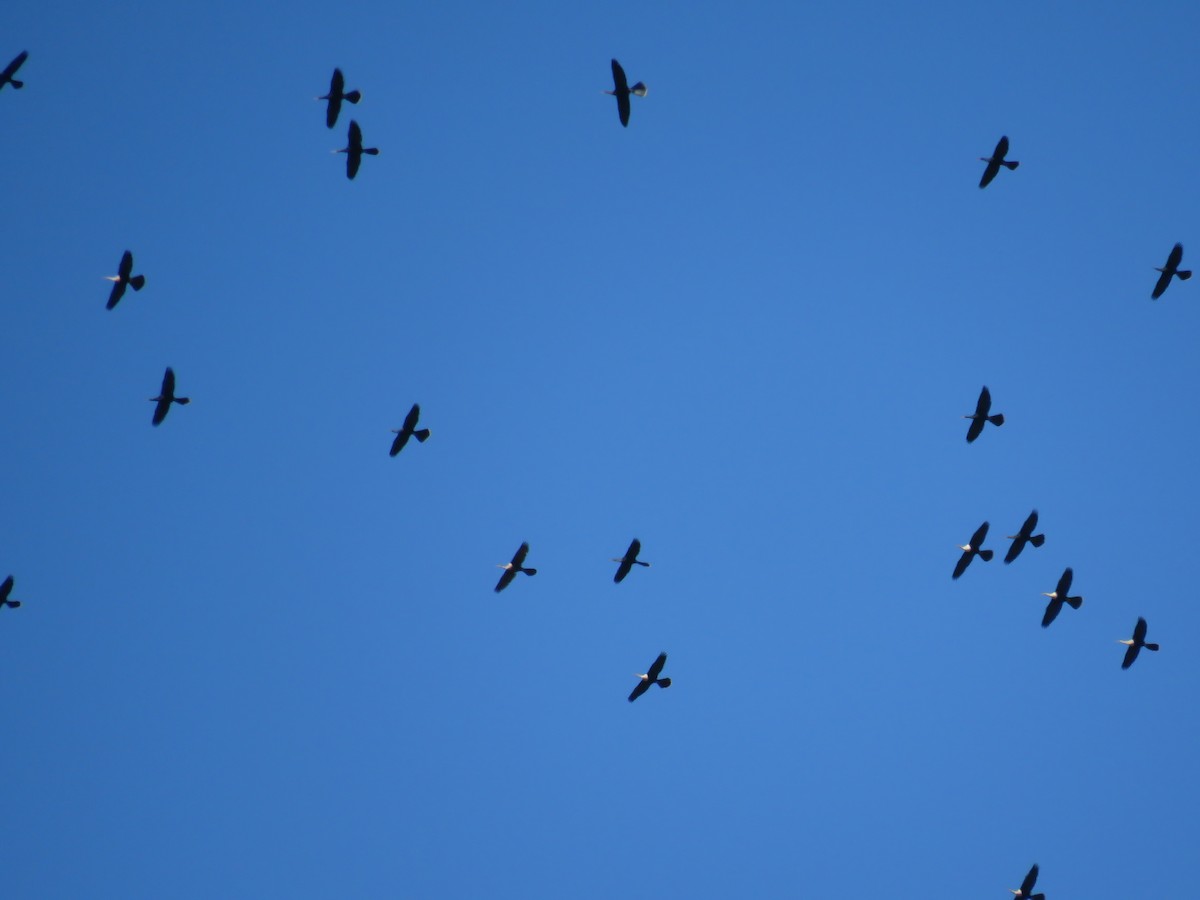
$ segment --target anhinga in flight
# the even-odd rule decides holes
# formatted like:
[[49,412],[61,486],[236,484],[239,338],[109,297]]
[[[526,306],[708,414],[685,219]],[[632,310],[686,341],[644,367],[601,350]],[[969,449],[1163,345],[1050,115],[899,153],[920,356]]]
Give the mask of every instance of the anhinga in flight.
[[0,586],[0,608],[6,607],[17,608],[21,607],[21,601],[18,600],[8,599],[14,585],[14,577],[10,574]]
[[1045,895],[1042,893],[1035,894],[1031,893],[1038,877],[1038,865],[1034,864],[1025,877],[1019,889],[1009,889],[1019,900],[1045,900]]
[[1034,509],[1027,518],[1016,535],[1006,536],[1012,543],[1004,559],[1005,564],[1010,563],[1018,557],[1027,543],[1031,543],[1035,548],[1043,546],[1044,540],[1044,534],[1032,534],[1038,523],[1038,512]]
[[634,674],[641,680],[628,697],[628,701],[632,703],[650,688],[651,684],[657,684],[661,688],[667,688],[671,686],[671,678],[659,678],[667,658],[667,653],[661,652],[646,674]]
[[991,157],[984,157],[979,159],[988,163],[982,176],[979,185],[981,189],[986,187],[994,178],[1002,165],[1012,171],[1019,167],[1019,161],[1009,161],[1005,159],[1009,149],[1009,142],[1007,136],[1002,136],[995,148]]
[[952,578],[957,579],[961,576],[976,555],[980,557],[986,562],[990,561],[994,555],[992,550],[982,549],[982,544],[986,537],[989,527],[989,523],[985,521],[973,534],[968,544],[964,545],[957,545],[963,552],[955,567]]
[[420,415],[420,405],[415,402],[406,417],[402,428],[392,430],[396,435],[388,455],[394,457],[404,448],[410,437],[415,437],[420,442],[425,442],[431,435],[430,429],[426,428],[417,430],[416,426]]
[[152,421],[153,426],[158,426],[165,418],[170,408],[172,403],[186,405],[190,403],[190,398],[174,396],[175,386],[175,375],[171,368],[167,367],[164,374],[160,393],[157,397],[149,398],[151,402],[157,402]]
[[356,121],[351,120],[348,135],[348,146],[332,152],[347,154],[347,179],[354,179],[359,169],[363,153],[374,156],[380,153],[379,148],[363,148],[362,143],[362,132]]
[[1156,643],[1145,642],[1145,637],[1147,630],[1147,624],[1144,618],[1139,617],[1135,627],[1132,639],[1122,640],[1117,642],[1127,646],[1121,669],[1128,669],[1138,657],[1140,651],[1143,647],[1148,650],[1157,652],[1160,646]]
[[1183,249],[1181,243],[1176,243],[1170,253],[1165,266],[1157,269],[1161,274],[1152,292],[1152,299],[1158,299],[1165,291],[1169,285],[1173,276],[1177,276],[1180,280],[1188,280],[1193,273],[1189,270],[1178,270],[1182,257]]
[[1043,628],[1048,627],[1059,614],[1064,602],[1068,604],[1075,609],[1080,609],[1084,598],[1077,596],[1068,596],[1073,578],[1073,572],[1071,568],[1067,567],[1060,578],[1054,592],[1042,594],[1050,599],[1045,611],[1042,623]]
[[127,286],[132,287],[134,291],[140,291],[145,283],[145,275],[132,275],[133,261],[133,254],[127,249],[123,254],[119,267],[117,276],[105,276],[106,280],[114,282],[106,307],[108,311],[114,308],[125,293]]
[[315,99],[328,101],[326,119],[327,127],[332,129],[335,125],[339,116],[343,100],[356,105],[361,99],[361,92],[357,90],[344,93],[344,78],[340,69],[335,67],[331,80],[329,93]]
[[0,74],[0,90],[7,84],[12,84],[14,89],[20,89],[24,87],[24,82],[16,79],[13,77],[27,59],[28,55],[28,51],[22,51],[8,64]]
[[630,87],[623,69],[616,59],[611,59],[615,90],[603,92],[617,98],[619,117],[622,125],[627,127],[630,114],[630,102],[629,98],[631,94],[641,97],[646,96],[649,88],[641,81]]
[[638,560],[637,557],[641,550],[641,542],[634,537],[625,554],[622,558],[614,558],[611,560],[620,563],[619,567],[614,577],[614,582],[619,583],[627,576],[634,564],[646,567],[650,567],[649,563]]
[[499,593],[511,583],[517,572],[522,572],[529,576],[537,575],[537,569],[524,567],[523,563],[529,551],[529,546],[528,542],[523,542],[512,558],[511,562],[504,564],[496,564],[501,568],[505,570],[494,588],[495,592]]
[[982,432],[986,421],[998,427],[1003,425],[1005,420],[1003,414],[990,414],[991,398],[989,389],[984,385],[980,393],[974,414],[962,416],[972,420],[967,433],[966,440],[969,443],[973,442]]

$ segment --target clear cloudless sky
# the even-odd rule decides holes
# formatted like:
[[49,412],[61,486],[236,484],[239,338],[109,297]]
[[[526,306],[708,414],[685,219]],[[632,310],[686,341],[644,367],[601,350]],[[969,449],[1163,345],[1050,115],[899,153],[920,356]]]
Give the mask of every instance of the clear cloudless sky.
[[[1174,242],[1199,269],[1200,7],[1194,3],[635,2],[12,2],[0,7],[0,65],[27,48],[23,90],[0,89],[1,577],[12,572],[22,608],[0,610],[0,893],[5,897],[1005,898],[1035,860],[1050,900],[1200,897],[1197,552],[1200,277],[1148,296]],[[651,88],[622,129],[611,96],[610,57]],[[1085,603],[1042,630],[1043,597],[1068,565]],[[320,102],[335,65],[364,96],[328,131]],[[957,548],[986,519],[997,558],[951,581]],[[985,383],[1008,422],[967,446],[965,420]],[[107,281],[128,248],[148,285],[106,312]],[[167,364],[192,402],[151,428],[151,403]],[[341,155],[351,117],[381,152],[348,182]],[[1005,540],[1036,507],[1047,542],[1004,566]],[[415,401],[433,438],[388,458],[391,434]],[[494,595],[498,568],[524,540],[539,574]],[[1004,133],[1021,168],[978,190],[982,161]],[[1122,646],[1141,614],[1163,648],[1121,671]],[[674,686],[626,703],[636,678],[663,649]],[[614,586],[612,562],[637,535],[651,564]]]

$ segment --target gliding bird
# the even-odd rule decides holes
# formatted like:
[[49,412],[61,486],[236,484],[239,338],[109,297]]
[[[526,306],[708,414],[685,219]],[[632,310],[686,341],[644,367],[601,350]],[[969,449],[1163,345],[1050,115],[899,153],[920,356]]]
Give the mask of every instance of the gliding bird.
[[616,59],[612,59],[611,63],[615,89],[603,92],[617,98],[619,117],[622,125],[627,127],[630,114],[630,102],[629,98],[631,94],[641,97],[646,96],[649,88],[641,81],[630,87],[623,69]]
[[497,564],[497,566],[505,570],[494,589],[497,594],[505,589],[511,582],[518,571],[530,576],[537,575],[537,569],[523,567],[523,563],[529,551],[529,546],[528,542],[523,542],[512,558],[511,562],[504,564]]
[[9,599],[9,596],[14,585],[14,577],[10,574],[0,586],[0,608],[6,607],[17,608],[21,607],[21,601]]
[[358,172],[363,154],[375,156],[380,152],[378,148],[363,148],[362,143],[362,134],[361,129],[355,120],[351,120],[348,135],[348,146],[332,152],[347,154],[347,178],[353,180]]
[[1009,161],[1005,159],[1009,148],[1009,142],[1007,136],[1002,136],[995,148],[991,157],[979,158],[988,163],[979,184],[981,189],[986,187],[994,178],[1002,166],[1015,171],[1019,165],[1019,161]]
[[661,688],[669,688],[672,682],[670,678],[660,678],[659,676],[665,664],[667,657],[666,652],[661,652],[646,674],[635,674],[641,680],[628,697],[628,701],[632,703],[649,689],[650,685],[657,684]]
[[133,257],[130,251],[126,250],[123,254],[119,267],[117,276],[105,276],[105,279],[114,282],[106,307],[108,311],[115,307],[124,294],[127,286],[132,287],[135,292],[141,290],[145,283],[145,275],[132,275]]
[[1183,249],[1181,243],[1176,243],[1170,253],[1165,266],[1157,269],[1161,274],[1152,292],[1152,299],[1158,299],[1165,291],[1169,285],[1173,276],[1177,276],[1180,280],[1188,280],[1193,273],[1189,270],[1178,270],[1182,257]]
[[13,78],[13,77],[27,59],[28,55],[28,51],[21,51],[5,68],[0,74],[0,90],[7,84],[11,83],[14,89],[20,89],[24,87],[24,82]]
[[977,400],[976,408],[974,414],[962,416],[972,420],[967,433],[966,441],[971,444],[982,432],[986,421],[998,427],[1003,425],[1005,420],[1003,414],[990,415],[991,398],[989,389],[984,385]]
[[1084,598],[1078,596],[1072,597],[1068,595],[1073,579],[1073,572],[1071,568],[1067,567],[1060,578],[1054,592],[1041,594],[1051,599],[1045,611],[1042,623],[1043,628],[1048,627],[1060,613],[1063,603],[1067,603],[1074,609],[1080,609]]
[[952,578],[957,579],[961,576],[976,555],[988,562],[992,559],[994,554],[992,550],[982,549],[981,545],[985,539],[990,525],[986,520],[973,534],[968,544],[964,545],[957,545],[963,552],[954,570]]
[[1045,896],[1043,893],[1033,894],[1031,892],[1036,882],[1038,875],[1038,865],[1034,864],[1025,877],[1019,889],[1010,889],[1010,892],[1014,894],[1020,900],[1045,900]]
[[1132,639],[1117,641],[1128,646],[1121,666],[1123,670],[1129,668],[1137,658],[1142,648],[1155,652],[1159,651],[1159,644],[1146,642],[1145,637],[1147,630],[1147,624],[1144,618],[1139,617],[1137,621]]
[[326,119],[327,127],[332,129],[335,125],[338,118],[343,100],[353,104],[358,104],[362,96],[360,91],[356,90],[344,93],[344,78],[340,69],[335,67],[331,80],[329,93],[315,99],[328,101]]
[[152,419],[152,424],[157,427],[165,418],[173,402],[182,405],[190,404],[190,398],[174,396],[175,384],[175,375],[171,368],[167,367],[165,371],[160,392],[157,397],[148,399],[157,404]]
[[410,437],[415,437],[420,442],[424,442],[431,436],[431,431],[427,428],[416,430],[416,426],[420,413],[419,404],[414,403],[407,416],[401,429],[393,429],[392,432],[396,435],[388,455],[394,457],[404,448]]
[[1035,548],[1043,546],[1044,541],[1044,534],[1033,535],[1033,530],[1037,527],[1038,519],[1038,512],[1034,509],[1027,518],[1016,535],[1007,536],[1008,539],[1013,541],[1004,559],[1005,564],[1010,563],[1019,556],[1026,543],[1031,543]]
[[622,558],[614,558],[611,560],[621,563],[614,577],[614,582],[619,583],[624,579],[631,570],[632,566],[635,564],[645,567],[650,567],[649,563],[638,560],[637,557],[641,549],[640,541],[634,537],[625,554]]

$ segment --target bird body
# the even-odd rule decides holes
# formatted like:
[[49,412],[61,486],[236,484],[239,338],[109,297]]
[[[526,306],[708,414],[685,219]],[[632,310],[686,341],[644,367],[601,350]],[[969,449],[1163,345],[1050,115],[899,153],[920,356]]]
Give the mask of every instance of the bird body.
[[533,576],[537,574],[537,569],[524,567],[523,563],[529,551],[529,546],[528,542],[523,542],[514,555],[509,563],[497,565],[505,570],[493,590],[497,593],[502,591],[511,583],[517,572],[522,572],[528,576]]
[[124,294],[127,286],[132,287],[134,291],[139,291],[145,286],[145,275],[132,275],[133,259],[131,251],[125,250],[118,268],[118,276],[105,276],[106,280],[114,282],[109,299],[106,305],[106,309],[111,310],[115,307]]
[[0,90],[7,84],[11,84],[14,89],[20,89],[24,87],[24,82],[16,79],[13,77],[27,59],[28,55],[28,51],[21,51],[0,73]]
[[619,567],[614,577],[614,582],[619,583],[626,577],[631,570],[633,565],[639,565],[645,567],[650,567],[649,563],[641,561],[637,559],[641,549],[640,541],[635,537],[626,552],[622,558],[614,558],[611,560],[620,563]]
[[1161,274],[1152,292],[1152,299],[1158,299],[1165,292],[1173,277],[1177,277],[1181,280],[1189,280],[1192,274],[1191,270],[1182,270],[1178,268],[1182,258],[1183,249],[1181,243],[1176,243],[1170,253],[1165,266],[1156,268]]
[[1004,561],[1007,565],[1019,556],[1026,543],[1031,543],[1035,548],[1043,546],[1044,540],[1044,534],[1032,534],[1038,523],[1038,510],[1033,510],[1027,518],[1016,535],[1006,536],[1013,542],[1005,556]]
[[1139,617],[1135,626],[1133,638],[1117,642],[1128,646],[1121,666],[1123,670],[1129,668],[1137,658],[1142,648],[1156,653],[1159,649],[1159,644],[1146,642],[1147,624],[1144,618]]
[[979,187],[984,189],[994,178],[1002,166],[1010,170],[1016,170],[1019,165],[1019,161],[1009,161],[1005,159],[1009,149],[1009,142],[1007,136],[1002,136],[995,148],[991,157],[983,157],[979,159],[988,163],[980,180]]
[[427,428],[416,430],[416,425],[420,415],[420,408],[419,404],[414,403],[407,416],[401,429],[393,429],[392,432],[396,435],[388,455],[394,457],[404,448],[410,437],[415,437],[421,443],[425,442],[431,435],[431,430]]
[[1018,900],[1045,900],[1045,895],[1041,893],[1033,894],[1032,891],[1038,876],[1038,865],[1034,864],[1025,877],[1020,888],[1010,890]]
[[631,87],[628,84],[624,70],[616,59],[612,59],[611,64],[614,83],[614,90],[603,92],[616,97],[618,105],[619,118],[623,126],[627,127],[630,114],[630,94],[643,97],[649,92],[647,86],[640,81]]
[[1079,609],[1083,602],[1083,598],[1079,596],[1068,596],[1073,580],[1073,570],[1068,566],[1061,576],[1054,592],[1041,594],[1051,599],[1045,611],[1042,623],[1043,628],[1048,627],[1059,614],[1064,603],[1068,604],[1074,609]]
[[359,102],[362,96],[360,91],[356,90],[344,93],[344,76],[339,68],[335,68],[331,80],[329,93],[315,99],[328,101],[326,116],[327,127],[332,129],[335,125],[338,118],[343,100],[355,104]]
[[654,684],[658,684],[659,688],[667,688],[671,686],[671,678],[659,678],[667,658],[666,652],[661,652],[645,674],[634,674],[641,680],[628,697],[628,701],[632,703]]
[[0,586],[0,607],[18,608],[22,605],[20,600],[9,599],[9,597],[14,585],[14,577],[10,574]]
[[347,178],[353,180],[358,172],[363,154],[375,156],[380,152],[378,148],[364,148],[362,144],[363,140],[361,129],[355,120],[351,120],[348,135],[348,146],[333,152],[338,153],[347,153]]
[[989,528],[989,524],[986,520],[973,534],[968,544],[962,545],[957,545],[963,552],[954,570],[952,578],[958,579],[977,555],[986,562],[990,561],[994,554],[992,550],[982,549],[982,544],[986,537]]
[[990,414],[992,400],[988,387],[984,385],[977,400],[976,408],[974,413],[962,417],[972,420],[967,433],[966,440],[969,444],[974,442],[982,432],[986,421],[998,427],[1004,424],[1005,418],[1003,414]]
[[181,405],[186,405],[190,403],[190,398],[174,396],[175,384],[175,376],[172,368],[166,367],[159,395],[153,398],[149,398],[151,402],[155,402],[156,406],[152,420],[153,426],[158,426],[165,418],[170,409],[172,403],[177,403]]

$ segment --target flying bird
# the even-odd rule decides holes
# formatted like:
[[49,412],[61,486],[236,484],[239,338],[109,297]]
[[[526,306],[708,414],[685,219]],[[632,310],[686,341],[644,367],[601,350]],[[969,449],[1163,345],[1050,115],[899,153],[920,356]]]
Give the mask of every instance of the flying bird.
[[511,582],[517,572],[522,572],[529,576],[537,575],[537,569],[524,567],[523,563],[529,551],[529,546],[528,542],[523,542],[514,555],[509,563],[497,565],[505,570],[494,588],[496,593],[503,591]]
[[8,64],[0,74],[0,90],[7,84],[12,84],[14,89],[20,89],[24,87],[24,82],[16,79],[13,77],[27,59],[28,55],[28,51],[22,51]]
[[630,102],[629,98],[631,94],[641,97],[646,96],[649,88],[641,81],[630,87],[623,69],[616,59],[612,59],[611,63],[615,89],[604,93],[615,96],[617,100],[619,116],[622,125],[627,127],[630,114]]
[[1117,642],[1127,646],[1121,669],[1128,669],[1138,657],[1140,651],[1143,647],[1148,650],[1156,652],[1160,649],[1158,644],[1144,641],[1147,630],[1147,624],[1144,618],[1139,617],[1136,623],[1132,639],[1122,640]]
[[418,441],[423,443],[430,437],[431,433],[430,429],[426,428],[418,430],[416,428],[420,413],[420,404],[414,403],[407,416],[401,429],[391,429],[396,436],[389,452],[390,456],[395,457],[404,447],[410,438],[415,436]]
[[988,163],[982,176],[979,185],[981,189],[986,187],[996,176],[1002,165],[1010,170],[1016,170],[1019,165],[1019,161],[1009,161],[1005,159],[1009,149],[1009,142],[1007,136],[1002,136],[995,148],[991,157],[983,157],[979,159]]
[[21,601],[18,600],[8,599],[14,585],[14,577],[10,574],[0,586],[0,608],[6,607],[17,608],[21,607]]
[[1036,549],[1044,544],[1044,534],[1032,534],[1038,523],[1038,512],[1034,509],[1027,518],[1016,535],[1006,536],[1012,543],[1004,559],[1005,564],[1010,563],[1018,557],[1027,543],[1031,543]]
[[963,552],[955,567],[952,578],[957,579],[962,575],[973,559],[977,555],[986,562],[990,561],[994,555],[992,550],[982,549],[982,544],[986,537],[989,527],[989,523],[985,521],[973,534],[968,544],[964,545],[957,545]]
[[376,157],[380,152],[378,148],[363,148],[362,143],[362,132],[356,121],[351,120],[349,127],[348,140],[348,146],[332,152],[347,154],[347,179],[354,179],[359,169],[363,153]]
[[614,577],[614,582],[619,583],[624,579],[631,570],[632,566],[636,564],[645,567],[650,567],[649,563],[638,560],[637,557],[641,550],[641,542],[634,537],[625,554],[622,558],[614,558],[611,560],[620,563],[619,567]]
[[361,99],[361,92],[357,90],[344,93],[344,79],[343,74],[339,68],[335,68],[331,80],[329,93],[315,99],[319,100],[328,101],[326,116],[327,127],[332,129],[335,125],[339,116],[343,100],[353,104],[358,104]]
[[990,415],[991,401],[990,390],[985,385],[980,393],[974,414],[962,416],[972,420],[967,433],[966,441],[971,444],[982,432],[986,421],[998,427],[1003,425],[1005,420],[1003,414]]
[[133,254],[127,249],[123,254],[119,267],[117,276],[105,276],[105,279],[114,282],[106,308],[108,310],[112,310],[124,295],[127,286],[132,287],[134,291],[139,291],[145,286],[145,275],[132,275],[133,261]]
[[1020,900],[1045,900],[1045,896],[1043,893],[1033,894],[1031,892],[1036,882],[1038,875],[1038,865],[1034,864],[1025,877],[1019,889],[1010,889],[1010,892],[1014,894]]
[[1191,270],[1178,270],[1182,257],[1183,249],[1181,243],[1176,243],[1170,253],[1164,267],[1156,268],[1161,274],[1152,292],[1152,299],[1158,299],[1165,291],[1169,285],[1173,276],[1177,276],[1180,280],[1188,280],[1192,274]]
[[1079,609],[1083,602],[1083,598],[1078,596],[1068,596],[1073,578],[1073,572],[1071,568],[1067,567],[1060,578],[1054,592],[1041,594],[1051,599],[1045,611],[1042,623],[1043,628],[1048,627],[1059,614],[1064,602],[1068,604],[1075,609]]
[[665,664],[667,657],[666,652],[661,652],[646,674],[634,674],[641,680],[628,697],[628,701],[632,703],[648,690],[652,684],[657,684],[661,688],[669,688],[672,682],[670,678],[660,678],[659,676]]
[[158,426],[165,418],[173,402],[182,405],[190,404],[190,398],[174,396],[175,386],[175,375],[171,368],[167,367],[164,374],[160,393],[157,397],[149,398],[151,402],[157,402],[152,421],[153,426]]

